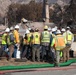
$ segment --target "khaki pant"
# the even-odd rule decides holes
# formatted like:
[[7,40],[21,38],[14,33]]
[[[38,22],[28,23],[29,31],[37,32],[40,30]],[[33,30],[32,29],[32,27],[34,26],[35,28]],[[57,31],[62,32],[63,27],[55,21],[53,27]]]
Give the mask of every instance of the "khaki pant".
[[12,57],[12,55],[14,51],[14,45],[10,45],[9,48],[9,61]]
[[70,46],[68,47],[67,45],[64,49],[63,51],[62,49],[63,55],[63,62],[65,62],[69,60],[69,56]]
[[40,59],[40,45],[33,45],[32,56],[32,60],[35,61],[35,56],[37,56],[37,60],[39,63]]
[[56,50],[56,66],[59,66],[60,60],[60,50]]

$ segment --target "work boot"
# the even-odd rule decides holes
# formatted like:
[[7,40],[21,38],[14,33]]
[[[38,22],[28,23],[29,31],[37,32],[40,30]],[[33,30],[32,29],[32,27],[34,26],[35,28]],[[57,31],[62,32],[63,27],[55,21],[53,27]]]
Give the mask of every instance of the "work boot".
[[58,63],[55,62],[54,65],[54,67],[60,67]]

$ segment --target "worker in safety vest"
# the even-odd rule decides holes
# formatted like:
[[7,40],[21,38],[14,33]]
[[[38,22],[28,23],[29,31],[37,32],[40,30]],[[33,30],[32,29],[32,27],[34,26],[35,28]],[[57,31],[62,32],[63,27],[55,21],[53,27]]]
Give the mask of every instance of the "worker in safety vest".
[[[51,50],[50,48],[50,55],[52,59],[50,59],[54,62],[53,63],[55,62],[55,58],[56,58],[54,46],[52,47],[50,46]],[[58,30],[54,27],[53,29],[52,27],[52,31],[50,39],[50,45],[52,44],[53,39],[55,39],[56,35],[56,30]]]
[[37,57],[37,61],[40,62],[40,33],[38,31],[40,30],[36,29],[35,28],[35,32],[33,34],[33,43],[32,47],[33,45],[32,54],[32,61],[35,61],[35,54]]
[[7,40],[10,30],[11,29],[7,28],[6,29],[3,35],[2,36],[2,48],[3,52],[2,50],[2,56],[6,55],[8,52],[8,47]]
[[33,36],[34,30],[30,28],[29,29],[30,32],[28,36],[29,38],[29,59],[33,60],[32,59],[33,54],[32,56],[32,49],[33,51],[32,47],[33,48],[32,46],[34,41]]
[[44,30],[41,34],[41,42],[42,48],[42,52],[41,57],[42,55],[42,61],[45,61],[43,60],[48,61],[48,54],[49,50],[50,38],[50,32],[48,31],[48,27],[49,26],[45,25]]
[[12,56],[14,52],[14,32],[13,34],[14,28],[12,27],[10,27],[10,32],[8,36],[8,43],[7,41],[9,50],[9,56],[8,60],[11,61],[12,61]]
[[14,31],[14,36],[15,40],[14,38],[15,47],[14,54],[14,58],[18,57],[17,56],[17,51],[19,50],[20,40],[19,36],[20,37],[18,30],[19,32],[19,27],[20,26],[16,25]]
[[61,29],[61,33],[64,37],[66,35],[64,35],[66,31],[65,28],[63,28]]
[[56,57],[56,59],[55,66],[59,66],[60,58],[60,54],[61,50],[63,50],[65,48],[66,44],[66,40],[63,35],[62,36],[60,30],[57,30],[57,33],[55,34],[57,34],[55,38],[53,40],[51,45],[53,48],[53,45],[55,45]]
[[74,36],[72,32],[70,31],[70,27],[67,27],[66,32],[62,34],[65,36],[65,37],[67,41],[65,52],[64,58],[64,62],[69,60],[69,53],[71,46],[71,45],[74,40]]
[[32,59],[32,50],[33,40],[33,36],[34,30],[29,28],[29,32],[31,33],[27,34],[28,40],[28,44],[29,42],[28,47],[27,55],[28,57],[26,58],[31,59]]
[[22,51],[21,58],[25,58],[27,61],[27,59],[29,56],[29,39],[28,34],[29,36],[30,32],[28,29],[26,29],[25,36],[23,39],[23,47]]
[[[66,60],[66,58],[68,51],[67,53],[66,47],[62,50],[62,54],[63,62],[67,61]],[[64,37],[66,40],[66,30],[67,29],[63,28],[61,29],[61,33]]]

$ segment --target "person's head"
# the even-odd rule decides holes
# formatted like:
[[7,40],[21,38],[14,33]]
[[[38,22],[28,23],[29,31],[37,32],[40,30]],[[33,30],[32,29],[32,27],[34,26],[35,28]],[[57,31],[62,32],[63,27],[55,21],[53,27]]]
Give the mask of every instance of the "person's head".
[[31,29],[30,32],[33,33],[34,31],[35,30]]
[[66,31],[65,28],[62,28],[61,31],[62,34]]
[[19,25],[16,25],[15,28],[15,30],[19,30]]
[[9,28],[6,28],[5,33],[8,34],[9,34],[10,30]]
[[13,27],[10,27],[10,32],[11,32],[15,29]]
[[56,34],[56,29],[54,28],[52,28],[52,33],[55,34]]
[[26,32],[24,37],[27,41],[28,38]]
[[37,27],[35,30],[35,32],[38,32],[39,31]]
[[47,31],[48,30],[48,26],[46,24],[44,27],[44,31]]
[[49,27],[48,30],[50,33],[52,31],[51,27]]
[[70,30],[70,29],[69,25],[66,29],[66,30]]
[[57,30],[56,35],[62,34],[61,33],[61,31],[59,30]]

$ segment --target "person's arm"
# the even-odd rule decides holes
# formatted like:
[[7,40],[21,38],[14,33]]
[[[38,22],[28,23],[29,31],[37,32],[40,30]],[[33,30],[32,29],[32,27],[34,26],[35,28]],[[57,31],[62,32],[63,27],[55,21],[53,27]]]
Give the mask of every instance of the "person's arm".
[[53,47],[55,43],[55,38],[52,39],[51,47]]

